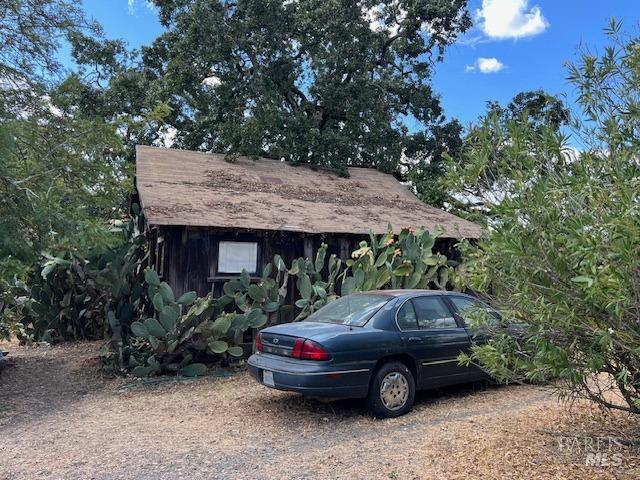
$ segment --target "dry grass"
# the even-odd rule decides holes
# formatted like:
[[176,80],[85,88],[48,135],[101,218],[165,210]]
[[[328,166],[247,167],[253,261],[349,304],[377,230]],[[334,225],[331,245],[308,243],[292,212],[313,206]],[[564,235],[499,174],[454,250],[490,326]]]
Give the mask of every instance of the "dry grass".
[[[224,379],[210,377],[196,380],[163,382],[156,385],[134,385],[130,379],[105,380],[97,372],[95,342],[52,347],[12,348],[13,363],[0,376],[0,479],[171,479],[175,478],[248,479],[311,479],[336,478],[355,479],[558,478],[640,478],[640,447],[625,440],[640,441],[640,421],[621,414],[605,415],[582,404],[574,404],[571,411],[556,402],[547,389],[531,386],[488,388],[467,386],[419,395],[414,411],[399,419],[380,421],[367,416],[360,402],[347,401],[326,405],[291,394],[270,390],[253,382],[246,374]],[[616,467],[585,466],[586,454],[590,449],[609,455],[620,454],[623,463]],[[615,437],[615,443],[605,441],[604,437]],[[602,437],[597,448],[594,438]]]

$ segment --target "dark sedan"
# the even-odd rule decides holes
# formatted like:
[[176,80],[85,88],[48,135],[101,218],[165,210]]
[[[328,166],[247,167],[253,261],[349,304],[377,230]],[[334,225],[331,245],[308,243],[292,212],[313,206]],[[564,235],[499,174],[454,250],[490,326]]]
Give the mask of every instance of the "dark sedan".
[[268,387],[319,397],[348,398],[366,398],[369,407],[376,416],[383,418],[400,416],[411,409],[416,391],[486,378],[484,373],[476,366],[462,367],[457,360],[458,355],[470,349],[473,335],[469,330],[465,320],[472,311],[479,309],[498,316],[491,308],[471,296],[453,292],[414,290],[388,290],[357,293],[340,298],[322,308],[302,322],[283,324],[263,329],[256,337],[256,352],[248,360],[250,375]]

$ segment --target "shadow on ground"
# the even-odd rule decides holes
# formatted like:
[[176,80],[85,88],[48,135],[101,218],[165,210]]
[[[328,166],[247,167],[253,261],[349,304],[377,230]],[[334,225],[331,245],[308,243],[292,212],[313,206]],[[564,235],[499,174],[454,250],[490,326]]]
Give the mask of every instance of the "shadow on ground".
[[[274,398],[266,395],[262,400],[269,403],[274,408],[283,413],[287,412],[298,415],[304,414],[325,415],[340,415],[343,419],[358,418],[371,415],[366,408],[365,399],[341,399],[328,401],[312,397],[306,397],[292,392],[283,392]],[[475,382],[417,392],[414,405],[414,410],[419,411],[429,406],[451,399],[463,399],[484,392],[497,391],[503,387],[485,382]],[[266,388],[257,384],[256,388]]]

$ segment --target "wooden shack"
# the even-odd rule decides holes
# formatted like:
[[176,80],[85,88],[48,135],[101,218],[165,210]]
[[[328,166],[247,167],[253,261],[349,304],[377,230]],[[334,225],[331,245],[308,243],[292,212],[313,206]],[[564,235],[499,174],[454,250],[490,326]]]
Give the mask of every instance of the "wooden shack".
[[245,269],[257,277],[276,252],[290,265],[292,260],[301,256],[311,257],[323,241],[328,245],[328,251],[344,259],[369,233],[384,234],[390,224],[398,231],[405,226],[424,227],[432,230],[439,224],[447,232],[436,244],[436,250],[450,255],[458,238],[478,238],[482,232],[479,226],[421,202],[409,189],[390,175],[368,168],[349,168],[349,178],[303,166],[293,166],[277,160],[239,158],[231,164],[222,155],[180,150],[138,146],[136,150],[136,182],[150,244],[151,263],[177,294],[194,289],[200,296],[212,291],[219,294],[222,284]]

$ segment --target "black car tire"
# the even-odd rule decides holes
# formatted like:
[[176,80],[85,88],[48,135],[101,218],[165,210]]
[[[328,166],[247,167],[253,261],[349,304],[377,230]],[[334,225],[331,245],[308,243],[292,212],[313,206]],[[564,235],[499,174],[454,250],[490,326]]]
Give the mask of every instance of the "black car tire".
[[[415,380],[410,370],[404,363],[397,361],[389,361],[381,366],[375,373],[372,379],[367,399],[367,405],[370,411],[378,418],[394,418],[405,414],[412,408],[415,397]],[[381,390],[383,383],[391,374],[392,378],[395,374],[400,374],[406,383],[407,391],[406,399],[402,405],[396,408],[390,408],[386,406],[381,397]]]

